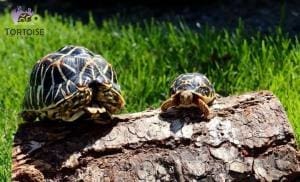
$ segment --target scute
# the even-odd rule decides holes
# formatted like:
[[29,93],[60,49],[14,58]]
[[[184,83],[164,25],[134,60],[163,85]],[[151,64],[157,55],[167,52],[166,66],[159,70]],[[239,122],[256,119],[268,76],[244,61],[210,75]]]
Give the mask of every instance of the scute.
[[36,79],[35,79],[37,74],[40,70],[39,68],[38,70],[39,64],[38,64],[34,65],[34,66],[32,70],[34,71],[31,72],[30,79],[30,85],[32,85],[36,84]]
[[[53,84],[53,81],[51,81],[55,78],[52,77],[52,69],[50,65],[47,65],[49,66],[45,69],[47,70],[45,71],[43,76],[42,77],[42,83],[41,81],[43,88],[44,92],[46,92],[47,93],[50,89]],[[32,87],[36,87],[38,85],[32,84],[31,85]]]
[[91,82],[90,81],[95,79],[95,75],[94,66],[93,62],[89,62],[91,63],[87,63],[85,66],[84,70],[82,70],[82,75],[79,76],[81,76],[83,81],[87,82]]
[[45,106],[48,106],[52,104],[53,103],[53,99],[54,95],[53,90],[54,86],[52,86],[51,89],[50,89],[45,92],[46,94],[44,98],[43,96],[43,101],[45,104]]
[[62,89],[66,90],[68,95],[73,93],[77,90],[77,86],[70,80],[68,80],[63,86],[64,88]]
[[[52,77],[55,85],[57,85],[63,83],[65,81],[67,81],[68,78],[63,74],[60,68],[60,66],[56,65],[57,66],[53,66],[51,71],[53,72],[52,75],[53,73]],[[65,79],[64,78],[65,76]]]
[[69,80],[73,80],[75,76],[76,77],[77,76],[76,71],[68,65],[63,62],[62,62],[60,66],[60,69],[63,75]]
[[77,48],[73,50],[70,54],[70,56],[76,56],[84,53],[85,51],[82,49]]
[[81,71],[85,64],[88,58],[81,57],[77,56],[75,57],[69,56],[65,56],[61,61],[63,65],[69,69],[76,74],[79,74],[80,70]]
[[[54,54],[56,53],[47,55],[46,61],[47,59],[48,61],[51,60],[57,60],[61,58],[61,57],[65,55],[62,54]],[[44,58],[43,60],[45,60]]]
[[70,53],[71,50],[75,48],[75,46],[66,46],[62,48],[57,51],[58,53],[62,54],[66,54]]

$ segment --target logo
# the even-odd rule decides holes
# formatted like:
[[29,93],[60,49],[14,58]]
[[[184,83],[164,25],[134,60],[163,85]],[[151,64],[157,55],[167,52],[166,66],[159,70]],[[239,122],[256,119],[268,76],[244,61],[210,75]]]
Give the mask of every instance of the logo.
[[12,10],[11,15],[14,23],[17,24],[28,24],[33,25],[39,22],[40,18],[40,16],[34,13],[31,9],[32,8],[27,8],[27,9],[20,6],[18,6],[18,7]]
[[21,6],[18,6],[18,7],[12,10],[11,13],[12,20],[15,26],[9,28],[5,28],[6,34],[6,35],[11,36],[19,36],[23,37],[36,36],[43,36],[45,33],[45,29],[40,27],[41,23],[41,17],[37,14],[33,12],[31,8],[25,8]]

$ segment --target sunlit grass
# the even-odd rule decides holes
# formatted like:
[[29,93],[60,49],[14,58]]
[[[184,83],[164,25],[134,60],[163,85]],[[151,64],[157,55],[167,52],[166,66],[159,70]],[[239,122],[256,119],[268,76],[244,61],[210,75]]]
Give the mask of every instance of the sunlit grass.
[[118,74],[118,78],[127,104],[124,112],[130,112],[141,111],[149,107],[158,107],[167,96],[171,81],[179,74],[186,72],[201,72],[207,75],[214,84],[217,91],[222,95],[236,94],[249,91],[262,90],[270,90],[278,96],[287,112],[290,121],[299,140],[300,132],[300,78],[300,47],[297,38],[290,38],[278,31],[272,35],[263,36],[258,33],[250,36],[245,33],[242,25],[233,32],[229,32],[225,30],[216,30],[212,27],[203,28],[200,33],[192,30],[183,24],[176,26],[167,22],[148,21],[142,24],[121,24],[115,19],[110,19],[97,26],[92,19],[86,24],[70,19],[64,19],[59,16],[50,16],[46,15],[39,26],[45,28],[46,32],[45,36],[38,36],[22,38],[13,36],[7,36],[4,30],[7,26],[17,28],[12,23],[10,16],[7,12],[0,16],[0,60],[0,128],[0,181],[10,181],[11,150],[13,135],[21,121],[18,115],[31,68],[36,61],[47,53],[52,52],[67,44],[82,45],[97,53],[101,54],[111,62]]

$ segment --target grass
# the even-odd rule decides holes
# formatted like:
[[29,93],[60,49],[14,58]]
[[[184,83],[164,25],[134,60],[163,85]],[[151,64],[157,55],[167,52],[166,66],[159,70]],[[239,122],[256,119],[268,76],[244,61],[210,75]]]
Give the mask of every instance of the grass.
[[248,36],[241,25],[233,33],[225,30],[217,30],[212,27],[203,28],[200,33],[192,30],[183,24],[175,27],[172,23],[164,22],[149,21],[139,24],[121,24],[115,19],[110,19],[97,26],[91,18],[89,23],[85,24],[71,19],[58,16],[45,15],[39,26],[45,28],[46,32],[45,36],[19,37],[6,35],[4,29],[8,27],[17,28],[12,23],[10,13],[6,12],[0,16],[0,63],[0,143],[0,181],[10,181],[11,165],[11,148],[14,134],[21,119],[17,116],[20,110],[26,84],[33,65],[39,58],[67,44],[83,45],[93,51],[101,54],[110,61],[115,68],[127,103],[126,112],[141,111],[150,107],[156,108],[167,96],[170,83],[178,74],[186,72],[201,72],[207,75],[214,84],[217,91],[223,95],[235,94],[258,90],[270,90],[279,97],[287,113],[299,141],[300,141],[300,77],[300,45],[296,36],[292,38],[285,35],[279,30],[272,35],[264,36],[258,32]]

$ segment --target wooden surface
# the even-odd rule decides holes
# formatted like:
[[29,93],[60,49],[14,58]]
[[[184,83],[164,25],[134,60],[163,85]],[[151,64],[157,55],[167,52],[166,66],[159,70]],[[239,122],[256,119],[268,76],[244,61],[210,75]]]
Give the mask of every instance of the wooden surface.
[[263,90],[262,92],[248,93],[242,95],[218,98],[212,107],[212,117],[207,120],[203,120],[199,111],[194,109],[170,110],[166,113],[161,113],[159,109],[117,116],[114,120],[116,124],[105,126],[86,121],[80,121],[73,123],[47,122],[26,123],[20,126],[15,136],[13,150],[13,172],[12,177],[14,181],[145,181],[248,181],[262,181],[283,180],[294,181],[300,177],[300,169],[299,152],[297,152],[291,127],[288,122],[287,117],[279,100],[269,92]]

